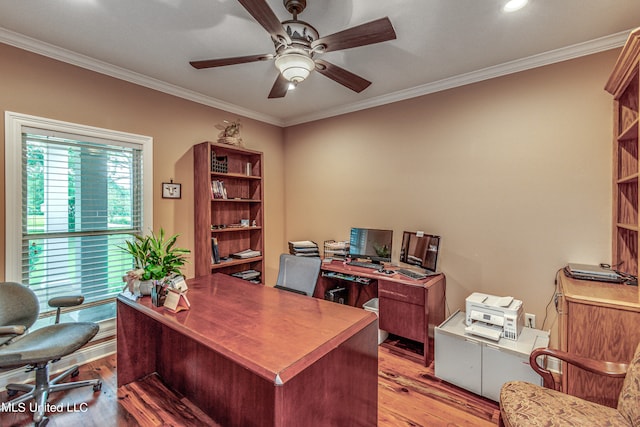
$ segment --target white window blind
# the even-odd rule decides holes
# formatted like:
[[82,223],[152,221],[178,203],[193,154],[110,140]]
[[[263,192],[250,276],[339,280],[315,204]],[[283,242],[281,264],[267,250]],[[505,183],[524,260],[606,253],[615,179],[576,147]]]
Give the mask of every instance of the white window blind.
[[82,294],[85,298],[85,307],[109,302],[123,288],[122,275],[133,266],[131,258],[117,247],[133,235],[143,232],[143,148],[135,144],[22,126],[21,170],[22,180],[21,281],[33,289],[39,297],[42,311],[46,309],[48,299],[61,295]]

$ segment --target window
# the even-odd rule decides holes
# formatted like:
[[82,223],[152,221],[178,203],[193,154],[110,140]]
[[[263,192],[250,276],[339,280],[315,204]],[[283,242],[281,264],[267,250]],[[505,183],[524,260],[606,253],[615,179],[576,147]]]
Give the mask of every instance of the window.
[[32,288],[39,297],[42,316],[52,315],[47,303],[50,298],[62,295],[81,294],[86,298],[81,311],[73,314],[76,319],[97,321],[115,317],[114,298],[123,287],[122,275],[133,266],[131,257],[117,247],[132,236],[151,228],[151,138],[6,112],[6,153],[7,235],[6,280],[22,282]]

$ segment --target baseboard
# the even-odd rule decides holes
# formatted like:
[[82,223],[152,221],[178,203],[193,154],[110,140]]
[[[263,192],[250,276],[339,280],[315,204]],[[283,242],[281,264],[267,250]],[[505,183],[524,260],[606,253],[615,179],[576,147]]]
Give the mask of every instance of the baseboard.
[[[90,344],[50,365],[50,374],[52,375],[63,371],[74,365],[82,365],[115,353],[116,352],[115,325],[115,319],[111,319],[100,323],[100,330],[93,340],[94,344]],[[0,373],[0,392],[5,390],[8,383],[28,383],[34,381],[34,372],[26,372],[24,368],[18,368],[6,371]]]

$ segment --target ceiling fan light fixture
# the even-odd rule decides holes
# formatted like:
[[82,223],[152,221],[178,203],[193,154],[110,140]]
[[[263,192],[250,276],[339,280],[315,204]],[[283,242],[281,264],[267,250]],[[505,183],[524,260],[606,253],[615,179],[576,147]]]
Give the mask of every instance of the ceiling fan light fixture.
[[283,77],[287,80],[296,84],[306,79],[315,67],[315,63],[312,58],[304,53],[293,51],[295,52],[285,52],[278,55],[275,59],[275,65]]
[[504,5],[503,10],[506,12],[513,12],[518,10],[524,7],[528,2],[528,0],[510,0]]

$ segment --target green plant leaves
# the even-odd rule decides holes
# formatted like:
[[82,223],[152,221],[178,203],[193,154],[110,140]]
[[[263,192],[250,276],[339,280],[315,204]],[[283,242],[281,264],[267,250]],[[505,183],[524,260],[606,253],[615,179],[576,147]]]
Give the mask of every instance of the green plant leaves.
[[166,238],[162,227],[157,234],[152,231],[150,235],[143,236],[139,235],[134,235],[134,241],[126,241],[126,247],[119,248],[133,256],[136,268],[142,268],[145,272],[141,278],[143,280],[160,280],[172,274],[181,274],[181,268],[187,261],[186,256],[191,251],[187,249],[174,247],[178,237],[179,233]]

